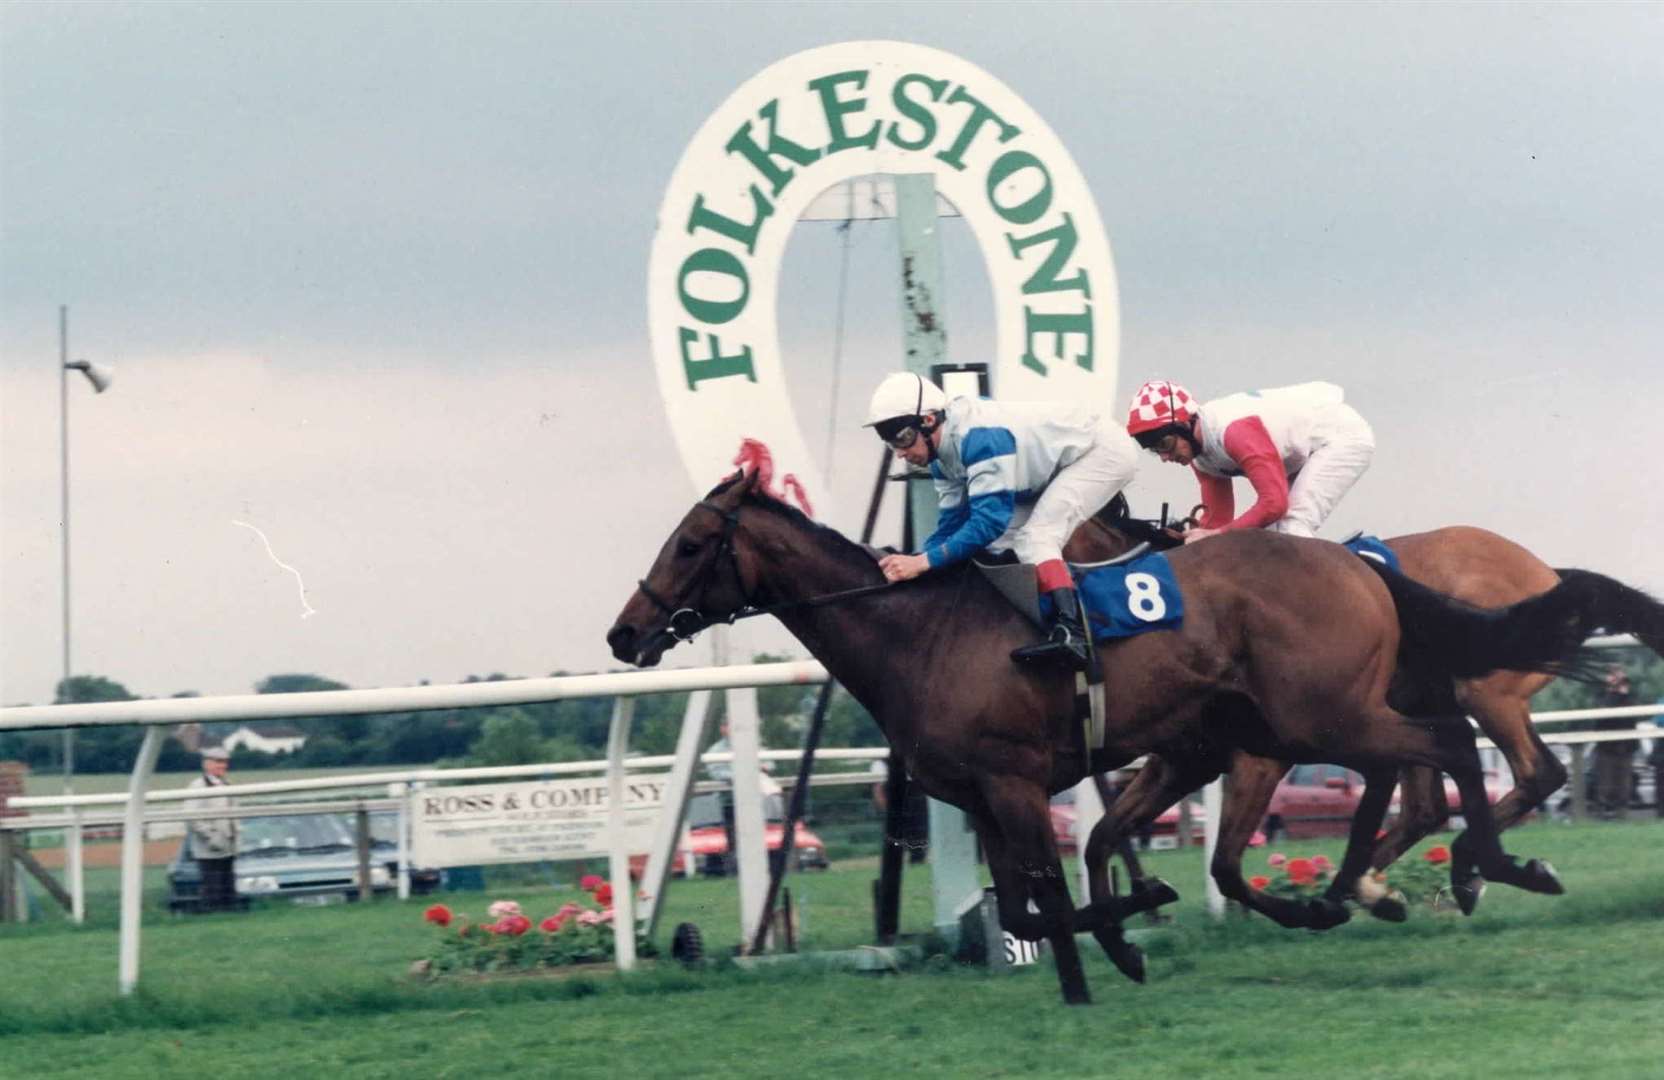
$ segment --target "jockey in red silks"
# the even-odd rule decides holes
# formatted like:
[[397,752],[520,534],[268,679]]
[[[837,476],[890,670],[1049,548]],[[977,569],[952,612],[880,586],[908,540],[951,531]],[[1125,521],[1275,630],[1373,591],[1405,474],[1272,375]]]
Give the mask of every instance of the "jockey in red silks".
[[[1198,526],[1184,533],[1187,544],[1230,529],[1261,528],[1312,538],[1343,496],[1367,469],[1374,453],[1374,435],[1368,423],[1344,401],[1342,388],[1323,382],[1235,394],[1199,405],[1183,387],[1165,380],[1146,382],[1134,395],[1126,431],[1165,462],[1191,466],[1200,484],[1203,512]],[[1258,500],[1242,514],[1236,516],[1232,482],[1235,476],[1247,476]]]
[[932,382],[911,372],[886,376],[872,396],[867,423],[901,460],[930,471],[939,497],[939,525],[916,554],[888,554],[879,563],[888,581],[903,581],[933,568],[962,561],[981,551],[1013,551],[1021,562],[1035,564],[1039,588],[1052,602],[1051,621],[1045,641],[1015,650],[1011,656],[1018,661],[1059,661],[1085,671],[1090,657],[1081,605],[1060,549],[1075,529],[1130,482],[1138,465],[1138,446],[1109,418],[1088,409],[1043,402],[1002,402],[970,397],[949,398]]

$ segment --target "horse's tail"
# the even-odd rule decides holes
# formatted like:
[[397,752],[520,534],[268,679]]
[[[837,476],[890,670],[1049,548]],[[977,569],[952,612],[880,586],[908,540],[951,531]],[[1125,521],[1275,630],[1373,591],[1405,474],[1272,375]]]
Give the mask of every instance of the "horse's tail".
[[1579,650],[1586,638],[1605,627],[1613,609],[1613,597],[1623,596],[1631,611],[1649,611],[1650,626],[1664,631],[1664,607],[1613,579],[1587,571],[1568,572],[1559,585],[1545,593],[1501,609],[1482,609],[1428,588],[1375,561],[1363,560],[1383,578],[1395,602],[1402,633],[1401,653],[1406,664],[1417,671],[1467,679],[1495,670],[1534,671],[1590,682],[1597,681],[1604,667]]
[[1664,604],[1642,591],[1600,574],[1575,568],[1555,568],[1562,582],[1582,582],[1589,599],[1591,613],[1602,630],[1614,634],[1631,633],[1657,655],[1664,659]]

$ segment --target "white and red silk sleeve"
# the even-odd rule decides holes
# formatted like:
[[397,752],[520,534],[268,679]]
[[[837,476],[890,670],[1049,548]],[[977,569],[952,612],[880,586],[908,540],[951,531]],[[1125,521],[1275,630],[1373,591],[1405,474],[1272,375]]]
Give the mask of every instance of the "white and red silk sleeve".
[[1280,453],[1259,417],[1245,417],[1230,424],[1224,432],[1223,443],[1225,451],[1239,466],[1254,488],[1258,500],[1238,518],[1215,526],[1211,509],[1206,527],[1228,529],[1264,528],[1281,519],[1287,512],[1289,500],[1289,484]]
[[1193,472],[1198,480],[1203,508],[1201,516],[1197,523],[1199,527],[1213,529],[1231,521],[1234,514],[1234,494],[1231,479],[1202,472],[1193,466]]

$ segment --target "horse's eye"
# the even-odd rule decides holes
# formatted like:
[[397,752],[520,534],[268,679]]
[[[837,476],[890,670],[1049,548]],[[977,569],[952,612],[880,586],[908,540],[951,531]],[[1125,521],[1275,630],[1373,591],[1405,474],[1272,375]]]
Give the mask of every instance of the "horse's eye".
[[701,547],[699,543],[689,540],[685,540],[679,543],[677,551],[680,556],[685,557],[689,557],[696,554],[700,551]]

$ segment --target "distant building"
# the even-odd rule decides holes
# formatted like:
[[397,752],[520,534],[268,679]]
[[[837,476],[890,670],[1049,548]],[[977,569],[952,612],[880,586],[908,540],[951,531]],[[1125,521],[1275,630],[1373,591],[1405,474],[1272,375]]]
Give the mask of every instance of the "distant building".
[[303,731],[290,725],[274,723],[243,724],[219,742],[227,751],[246,750],[273,754],[298,752],[305,744],[308,738]]

